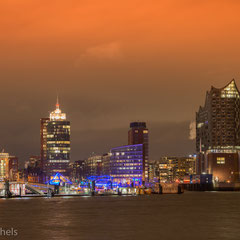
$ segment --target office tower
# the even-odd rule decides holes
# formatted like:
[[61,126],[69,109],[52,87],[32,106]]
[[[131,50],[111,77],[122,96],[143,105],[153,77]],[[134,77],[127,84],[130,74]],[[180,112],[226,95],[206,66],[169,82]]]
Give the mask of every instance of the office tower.
[[0,181],[4,181],[5,179],[9,179],[9,154],[7,153],[1,152],[0,155]]
[[130,129],[128,132],[128,145],[144,144],[143,145],[143,174],[142,178],[143,182],[148,181],[148,175],[149,177],[148,171],[148,167],[149,149],[149,143],[148,130],[146,127],[146,123],[144,122],[133,122],[131,123],[130,124]]
[[136,145],[131,145],[116,147],[111,149],[110,154],[110,162],[111,176],[116,180],[123,183],[129,183],[129,184],[133,183],[139,185],[141,185],[144,180],[143,175],[144,177],[144,168],[143,163],[144,165],[143,152],[143,144],[134,144]]
[[50,120],[50,118],[41,118],[40,121],[40,145],[41,143],[40,152],[41,163],[40,167],[44,170],[42,171],[46,171],[45,166],[46,168],[47,160],[47,127],[48,123]]
[[56,174],[56,173],[60,173],[65,176],[68,176],[68,170],[70,159],[70,122],[66,120],[66,114],[60,110],[58,101],[57,99],[56,109],[50,113],[50,119],[47,125],[47,159],[45,168],[46,174],[48,178]]
[[207,92],[204,106],[201,106],[196,114],[196,147],[198,154],[198,162],[197,167],[198,173],[206,173],[213,174],[213,180],[221,182],[234,182],[239,180],[239,163],[238,152],[240,149],[240,94],[234,79],[228,84],[222,88],[211,87],[211,91]]

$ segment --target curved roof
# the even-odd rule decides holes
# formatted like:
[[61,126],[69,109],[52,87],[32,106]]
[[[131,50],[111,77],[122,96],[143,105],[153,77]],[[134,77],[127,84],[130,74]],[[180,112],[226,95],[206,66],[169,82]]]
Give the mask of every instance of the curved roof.
[[237,92],[240,97],[240,93],[236,84],[235,79],[232,79],[228,84],[221,88],[216,88],[212,86],[211,85],[211,89],[210,93],[208,90],[206,93],[205,101],[204,105],[199,107],[199,109],[197,113],[198,113],[204,110],[206,106],[206,104],[208,100],[209,95],[212,91],[216,91],[220,92],[224,91],[224,92],[220,94],[224,97],[225,97],[229,94],[225,92],[233,90],[230,88],[234,87],[234,88]]
[[234,84],[234,86],[238,92],[240,96],[240,93],[236,84],[235,79],[232,79],[227,85],[221,88],[218,88],[211,86],[211,90],[214,90],[212,89],[220,91],[223,90],[228,87],[232,84]]

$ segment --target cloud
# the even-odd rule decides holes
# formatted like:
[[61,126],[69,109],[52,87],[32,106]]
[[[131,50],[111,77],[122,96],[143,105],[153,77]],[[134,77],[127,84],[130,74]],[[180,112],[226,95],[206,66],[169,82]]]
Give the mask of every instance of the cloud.
[[196,122],[194,121],[192,121],[189,126],[189,132],[190,130],[189,134],[189,138],[190,140],[194,140],[196,137]]
[[119,42],[110,42],[110,43],[99,45],[87,48],[80,56],[77,60],[76,59],[75,65],[78,66],[84,62],[93,61],[105,62],[106,61],[114,61],[118,60],[122,58],[121,45]]

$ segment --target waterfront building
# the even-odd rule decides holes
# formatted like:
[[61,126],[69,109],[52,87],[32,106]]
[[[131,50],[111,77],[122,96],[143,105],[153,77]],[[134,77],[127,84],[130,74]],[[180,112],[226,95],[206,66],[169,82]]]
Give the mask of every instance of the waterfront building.
[[145,179],[144,171],[144,167],[143,144],[137,144],[133,145],[129,145],[112,148],[110,152],[110,161],[111,177],[120,181],[121,182],[142,184],[142,183]]
[[49,178],[57,173],[61,173],[64,177],[69,175],[68,171],[70,159],[70,122],[66,120],[66,114],[62,112],[59,106],[58,100],[57,99],[56,109],[50,113],[50,119],[47,125],[47,159],[44,168],[45,173],[49,180]]
[[130,123],[130,129],[128,132],[128,145],[132,145],[141,144],[143,145],[143,154],[142,152],[143,158],[142,168],[143,167],[142,175],[143,173],[142,178],[143,182],[148,181],[149,179],[148,163],[149,157],[149,133],[145,122],[134,122]]
[[163,157],[158,161],[155,162],[155,174],[156,179],[158,177],[160,182],[173,182],[177,181],[179,182],[183,182],[185,177],[190,177],[190,175],[196,174],[196,156],[192,155],[185,157]]
[[177,157],[163,157],[158,161],[158,165],[159,171],[158,169],[159,174],[159,178],[160,182],[171,182],[176,181],[177,177]]
[[196,149],[198,154],[197,173],[200,174],[204,173],[213,174],[213,180],[216,182],[235,182],[239,181],[239,161],[240,139],[240,94],[234,79],[231,82],[222,88],[211,87],[211,90],[207,92],[204,106],[201,106],[196,114]]
[[176,167],[176,179],[177,179],[182,182],[183,181],[185,177],[190,177],[192,175],[196,174],[196,157],[195,155],[191,155],[187,157],[179,157],[177,158]]
[[9,178],[9,154],[7,153],[1,152],[0,155],[0,181],[4,181],[4,180]]

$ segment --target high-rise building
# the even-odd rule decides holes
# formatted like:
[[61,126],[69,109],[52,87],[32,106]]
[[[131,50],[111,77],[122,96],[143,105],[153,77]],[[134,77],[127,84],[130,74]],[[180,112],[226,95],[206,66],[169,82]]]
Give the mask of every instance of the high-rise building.
[[144,169],[143,165],[144,161],[143,156],[143,144],[136,144],[134,145],[130,145],[112,148],[110,152],[110,163],[111,175],[114,179],[118,179],[119,181],[123,181],[131,183],[135,183],[140,184],[146,179],[144,177],[143,179],[144,173]]
[[41,164],[41,168],[45,171],[46,164],[47,160],[47,127],[48,123],[50,120],[50,118],[41,118],[40,121],[40,145],[41,143],[40,152]]
[[149,176],[148,169],[149,151],[149,136],[147,127],[145,122],[133,122],[131,123],[130,124],[130,129],[128,132],[128,145],[144,144],[143,145],[143,174],[142,178],[143,182],[148,181]]
[[234,182],[239,180],[239,160],[238,153],[240,149],[240,94],[234,79],[228,84],[222,88],[211,87],[211,91],[207,92],[204,107],[201,106],[196,114],[196,148],[198,155],[198,159],[197,170],[198,174],[203,173],[213,174],[213,178],[215,181],[228,182]]
[[56,173],[60,173],[65,176],[69,176],[68,170],[70,159],[70,122],[66,120],[66,114],[60,110],[58,101],[57,99],[56,109],[50,113],[50,119],[47,125],[47,159],[45,167],[45,171],[48,178]]

